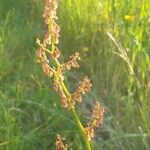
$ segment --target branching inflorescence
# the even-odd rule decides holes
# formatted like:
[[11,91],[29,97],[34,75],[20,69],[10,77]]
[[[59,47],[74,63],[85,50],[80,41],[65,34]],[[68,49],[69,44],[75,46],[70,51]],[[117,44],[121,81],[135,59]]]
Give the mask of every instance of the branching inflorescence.
[[[78,60],[80,60],[80,57],[78,52],[76,52],[72,55],[70,56],[68,61],[63,63],[60,63],[58,59],[61,55],[61,53],[57,46],[56,46],[59,42],[60,32],[60,28],[56,21],[58,20],[57,13],[58,4],[57,0],[46,0],[45,3],[45,7],[43,16],[44,18],[45,23],[47,26],[47,32],[45,33],[44,40],[41,42],[38,38],[36,42],[39,46],[39,47],[36,54],[38,62],[41,64],[44,74],[52,79],[53,83],[54,89],[59,93],[62,107],[68,109],[72,114],[82,134],[85,141],[86,148],[87,150],[91,150],[92,149],[91,145],[91,141],[94,136],[94,128],[97,127],[101,126],[103,123],[104,108],[101,106],[99,102],[97,102],[94,108],[92,117],[91,121],[87,124],[87,127],[83,127],[83,126],[76,112],[75,105],[77,103],[83,102],[82,101],[82,95],[86,93],[86,92],[90,92],[91,90],[92,85],[90,79],[88,79],[87,75],[79,84],[79,85],[74,93],[70,93],[66,86],[64,82],[64,73],[66,69],[70,70],[73,68],[77,68],[79,67]],[[63,145],[63,138],[60,137],[60,135],[57,135],[56,145],[56,149],[59,150],[68,150],[67,145]],[[48,57],[50,57],[51,62],[50,63]]]

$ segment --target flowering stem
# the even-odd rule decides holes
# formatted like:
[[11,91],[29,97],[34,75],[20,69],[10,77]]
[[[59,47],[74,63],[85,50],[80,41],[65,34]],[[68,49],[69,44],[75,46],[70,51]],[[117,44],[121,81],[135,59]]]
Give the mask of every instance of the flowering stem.
[[[71,111],[73,116],[74,116],[74,120],[75,119],[80,130],[83,135],[83,137],[85,141],[87,150],[91,150],[90,142],[88,141],[86,135],[84,133],[84,129],[83,125],[82,125],[80,120],[76,112],[75,107],[71,107]],[[61,83],[64,90],[68,97],[72,96],[71,95],[65,85],[63,81]]]
[[[76,120],[78,126],[82,134],[85,141],[86,147],[87,150],[91,150],[90,140],[89,142],[84,132],[84,128],[83,125],[82,125],[80,120],[76,112],[75,107],[71,107],[71,110],[70,108],[72,115],[73,115],[75,120]],[[61,80],[61,82],[60,82],[63,89],[67,96],[67,97],[71,97],[71,95],[64,82]],[[51,48],[51,52],[49,51],[50,54],[54,51],[55,47],[55,45],[52,39]],[[59,59],[57,59],[53,57],[52,57],[54,60],[58,68],[59,66],[60,68],[60,64],[58,60]]]
[[[71,111],[73,116],[74,116],[74,120],[75,119],[80,130],[83,135],[83,139],[84,138],[87,150],[91,150],[91,146],[89,141],[87,139],[86,135],[84,133],[84,129],[83,125],[82,125],[80,120],[76,112],[75,107],[71,107]],[[61,84],[64,91],[68,97],[71,97],[71,95],[63,81],[61,81]],[[60,64],[58,60],[56,59],[54,59],[57,66],[58,68],[60,65]]]
[[[76,120],[78,126],[82,134],[85,141],[86,146],[87,150],[91,150],[91,141],[88,140],[87,137],[84,132],[84,129],[83,125],[82,125],[80,120],[77,114],[74,106],[73,105],[70,109],[72,114],[73,115],[75,120]],[[55,50],[55,46],[53,38],[52,37],[51,46],[51,51],[45,47],[39,42],[38,43],[41,48],[42,46],[42,49],[51,55],[53,60],[54,60],[55,63],[56,65],[58,69],[61,65],[58,60],[58,59],[52,56],[53,51]],[[60,83],[64,91],[67,96],[67,97],[71,98],[71,95],[65,84],[61,78],[60,81],[61,79]],[[57,76],[58,79],[60,77],[56,74],[54,74]],[[70,100],[69,98],[68,100]]]
[[[81,102],[82,100],[81,94],[84,94],[85,92],[89,92],[91,89],[92,84],[91,84],[89,79],[86,76],[84,79],[80,84],[76,92],[72,93],[70,93],[66,86],[64,82],[63,69],[65,68],[69,70],[72,68],[78,68],[79,66],[77,60],[80,60],[79,53],[77,52],[73,55],[70,56],[70,61],[64,64],[60,64],[58,58],[59,58],[61,53],[60,52],[56,45],[59,43],[59,36],[60,28],[56,21],[57,17],[56,13],[58,12],[56,10],[58,6],[57,1],[58,0],[46,0],[45,10],[43,16],[45,20],[46,25],[48,25],[48,30],[45,34],[44,40],[42,45],[40,41],[38,38],[36,42],[40,47],[37,52],[38,61],[41,62],[42,68],[44,73],[49,77],[54,77],[54,87],[56,91],[58,91],[61,97],[61,103],[64,108],[68,108],[72,115],[82,135],[85,142],[85,144],[86,150],[92,150],[92,142],[91,140],[94,136],[94,128],[97,127],[102,124],[104,111],[103,107],[97,102],[94,108],[92,117],[93,119],[88,125],[86,128],[84,128],[76,111],[75,104],[77,102]],[[57,138],[56,145],[60,150],[60,146],[64,149],[68,148],[67,147],[66,145],[63,145],[62,140],[58,134]],[[55,64],[55,67],[51,67],[49,64],[49,61],[45,52],[49,53],[52,59]],[[48,49],[47,48],[47,44],[51,46],[50,50]]]

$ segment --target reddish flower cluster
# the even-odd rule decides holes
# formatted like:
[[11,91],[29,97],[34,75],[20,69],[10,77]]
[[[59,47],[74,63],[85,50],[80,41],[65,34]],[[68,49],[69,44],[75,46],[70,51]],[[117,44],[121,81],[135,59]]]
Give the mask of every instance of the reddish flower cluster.
[[53,22],[53,27],[52,34],[54,39],[53,39],[55,44],[58,44],[59,43],[59,39],[60,35],[59,36],[60,31],[60,28],[56,22],[54,24]]
[[62,139],[60,135],[57,135],[56,144],[55,142],[56,150],[67,150],[68,149],[68,145],[63,143],[64,139],[63,137]]
[[61,99],[61,103],[62,107],[67,108],[69,107],[69,100],[63,91],[62,89],[60,92]]
[[45,22],[48,26],[48,30],[45,34],[44,43],[47,44],[51,44],[52,42],[52,41],[56,44],[58,44],[59,40],[58,39],[60,35],[59,36],[60,28],[56,22],[55,21],[57,18],[57,11],[56,11],[58,7],[58,3],[57,0],[46,0],[44,13],[43,16],[45,20]]
[[[54,82],[54,89],[60,94],[62,107],[67,108],[69,108],[75,105],[76,102],[81,102],[82,100],[82,94],[85,94],[85,92],[90,92],[91,90],[92,84],[90,83],[90,79],[88,79],[87,75],[80,84],[76,91],[71,95],[71,97],[69,96],[68,98],[64,92],[61,83],[62,85],[61,81],[62,80],[61,78],[62,76],[63,78],[63,74],[60,74],[60,76],[59,79],[57,77],[56,79],[55,77]],[[62,72],[61,70],[60,73]],[[59,74],[58,72],[57,75]],[[59,80],[60,78],[61,79],[61,80],[60,80]]]
[[[49,65],[49,61],[46,55],[44,50],[41,48],[40,47],[37,51],[36,55],[37,57],[38,62],[40,62],[42,66],[42,69],[45,75],[49,77],[52,77],[54,73],[54,71]],[[40,42],[37,38],[37,43],[39,43]]]
[[52,68],[50,67],[48,63],[42,63],[42,69],[45,75],[49,77],[52,77],[54,73]]
[[90,141],[92,140],[92,137],[93,139],[95,135],[94,130],[90,125],[88,128],[87,126],[84,130],[84,132],[89,142]]
[[41,48],[39,48],[36,53],[38,63],[39,62],[47,62],[48,64],[48,60],[44,50]]
[[52,54],[53,57],[57,59],[58,58],[59,58],[61,54],[58,48],[56,46],[55,49],[53,53]]
[[79,64],[78,64],[77,60],[80,60],[80,57],[78,52],[74,52],[76,53],[70,56],[70,60],[64,64],[65,65],[63,66],[69,70],[72,68],[79,68]]
[[98,127],[102,125],[103,123],[104,114],[105,110],[104,109],[100,104],[99,102],[96,102],[96,105],[94,106],[93,115],[92,114],[93,119],[93,123],[90,124],[94,126],[97,127]]
[[104,114],[105,110],[104,109],[100,104],[99,102],[96,102],[96,106],[95,104],[94,108],[91,122],[88,123],[88,127],[85,128],[85,133],[89,141],[93,138],[95,134],[94,133],[94,128],[97,127],[101,126],[103,123]]
[[57,12],[56,11],[58,7],[57,1],[55,0],[46,0],[45,5],[44,13],[43,16],[45,20],[45,23],[48,24],[50,23],[50,19],[57,19],[57,15],[56,17]]
[[79,102],[83,101],[82,100],[82,96],[81,95],[86,93],[84,92],[90,92],[91,90],[92,84],[90,82],[90,78],[89,80],[87,76],[82,80],[84,81],[80,82],[80,84],[75,93],[72,94],[73,100]]
[[44,42],[45,44],[49,44],[49,46],[52,42],[52,41],[56,44],[60,43],[59,42],[59,37],[60,37],[59,33],[60,31],[60,27],[56,24],[58,23],[52,22],[51,23],[53,27],[50,31],[50,28],[45,34]]
[[51,33],[52,32],[48,31],[45,33],[44,42],[45,44],[49,44],[50,45],[52,40]]

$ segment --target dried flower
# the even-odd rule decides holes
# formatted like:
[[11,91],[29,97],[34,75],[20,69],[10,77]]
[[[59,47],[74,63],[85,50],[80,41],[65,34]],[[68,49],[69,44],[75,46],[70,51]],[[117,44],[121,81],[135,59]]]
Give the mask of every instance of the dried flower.
[[90,127],[86,127],[84,130],[85,135],[87,136],[88,141],[91,141],[92,137],[93,139],[95,135],[94,130],[94,129]]
[[46,76],[52,77],[54,73],[52,68],[50,67],[48,63],[42,63],[42,67],[43,71]]
[[59,43],[59,39],[60,35],[59,36],[60,28],[56,22],[54,22],[53,27],[53,35],[55,44],[58,44]]
[[54,80],[53,84],[54,88],[56,91],[57,92],[62,90],[62,88],[60,82],[58,78],[54,78]]
[[87,76],[82,80],[84,81],[80,82],[80,84],[77,90],[78,94],[79,93],[85,94],[85,92],[90,92],[91,90],[92,84],[90,82],[90,78],[89,80]]
[[72,68],[78,68],[79,66],[78,62],[76,61],[81,59],[80,58],[80,57],[78,52],[74,52],[76,53],[70,56],[70,60],[64,64],[65,68],[67,68],[69,70]]
[[[54,71],[49,65],[49,61],[46,55],[44,50],[40,47],[37,51],[36,54],[38,62],[40,62],[42,66],[42,69],[45,75],[51,77],[53,76],[54,72]],[[40,43],[40,42],[37,38],[37,43],[41,44]]]
[[88,140],[91,140],[94,136],[94,128],[97,127],[101,126],[103,124],[104,112],[104,108],[99,104],[101,103],[97,102],[96,103],[94,107],[92,118],[91,122],[88,123],[88,127],[86,127],[84,131],[86,136],[87,136]]
[[48,63],[49,62],[45,53],[43,49],[41,48],[39,48],[36,53],[38,63],[39,62],[47,62]]
[[94,107],[93,114],[92,118],[93,117],[95,127],[98,127],[103,124],[104,113],[105,111],[103,107],[101,106],[99,102],[96,102],[96,105]]
[[72,94],[72,99],[77,102],[81,103],[82,101],[82,97],[80,93],[76,91],[76,92]]
[[64,79],[64,74],[63,76],[64,72],[64,71],[62,67],[60,67],[62,66],[58,67],[56,73],[60,80],[63,81]]
[[[83,81],[82,81],[80,86],[79,89],[83,89],[82,88],[86,91],[85,92],[90,92],[91,90],[92,84],[90,82],[90,78],[89,80],[87,76],[86,76]],[[82,93],[84,94],[84,92]]]
[[44,42],[45,44],[49,44],[50,46],[52,38],[50,30],[49,32],[48,30],[45,34]]
[[76,93],[75,91],[72,95],[72,98],[74,102],[82,102],[82,98],[81,94],[85,94],[85,92],[90,92],[91,90],[92,84],[90,82],[90,78],[89,80],[87,76],[82,80],[84,81],[80,82],[80,84],[76,91]]
[[55,145],[56,146],[56,150],[67,150],[68,149],[68,145],[63,143],[64,139],[65,138],[61,138],[61,136],[57,134],[57,137]]
[[45,39],[44,40],[45,44],[50,44],[52,43],[52,39],[54,43],[57,44],[58,44],[60,35],[59,36],[60,29],[59,25],[55,22],[55,19],[57,19],[56,13],[57,15],[56,9],[58,8],[58,4],[57,0],[46,0],[44,13],[43,16],[45,20],[45,23],[50,27],[52,28],[48,28],[48,30],[45,35]]
[[52,55],[52,56],[56,58],[56,59],[59,58],[61,53],[60,52],[58,48],[56,46],[55,49]]
[[45,20],[45,23],[48,24],[50,23],[50,18],[57,19],[56,12],[57,7],[58,9],[58,5],[57,0],[46,0],[44,13],[43,16]]
[[68,100],[63,90],[60,91],[61,100],[61,104],[63,108],[67,108],[68,106]]

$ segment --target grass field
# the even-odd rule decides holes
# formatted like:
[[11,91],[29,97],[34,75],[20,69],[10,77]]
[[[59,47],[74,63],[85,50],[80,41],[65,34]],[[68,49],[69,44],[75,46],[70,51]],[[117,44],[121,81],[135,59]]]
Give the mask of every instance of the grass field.
[[[106,109],[104,126],[96,131],[97,135],[94,141],[94,150],[150,150],[150,35],[150,2],[147,0],[83,0],[61,0],[59,6],[59,23],[61,27],[61,35],[59,47],[63,55],[64,60],[77,49],[81,55],[81,68],[68,73],[67,74],[66,84],[73,90],[79,81],[86,75],[91,78],[94,86],[92,92],[84,97],[84,102],[78,106],[78,112],[84,126],[89,118],[92,107],[96,100],[100,101]],[[55,143],[56,133],[62,134],[66,139],[66,141],[73,150],[84,150],[84,143],[81,138],[80,134],[68,111],[64,110],[59,103],[59,97],[52,88],[50,80],[44,76],[39,65],[36,61],[35,54],[37,46],[35,43],[37,37],[43,37],[45,31],[45,27],[42,16],[43,10],[43,0],[0,0],[0,150],[34,150],[38,149],[40,150],[55,149]]]

